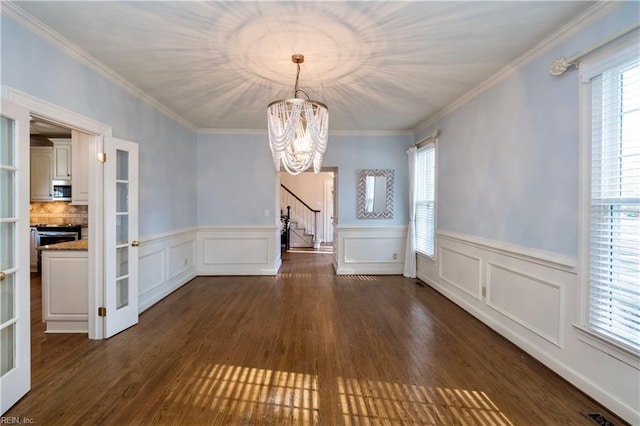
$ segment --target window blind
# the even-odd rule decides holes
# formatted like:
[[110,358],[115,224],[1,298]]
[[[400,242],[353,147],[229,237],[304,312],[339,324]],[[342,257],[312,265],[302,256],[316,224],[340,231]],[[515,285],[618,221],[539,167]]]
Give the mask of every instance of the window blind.
[[640,59],[636,59],[614,67],[591,79],[591,174],[590,247],[588,321],[589,328],[640,353]]
[[417,154],[416,173],[415,225],[416,247],[417,251],[427,256],[434,257],[435,236],[435,144],[430,144],[419,150]]

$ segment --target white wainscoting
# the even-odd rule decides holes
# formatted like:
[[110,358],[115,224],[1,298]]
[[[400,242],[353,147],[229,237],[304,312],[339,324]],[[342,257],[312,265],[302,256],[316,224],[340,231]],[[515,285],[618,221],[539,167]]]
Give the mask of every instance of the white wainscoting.
[[337,226],[335,231],[336,237],[334,264],[337,275],[367,274],[380,275],[399,275],[403,273],[407,226]]
[[[575,258],[521,247],[471,236],[441,231],[436,234],[436,260],[418,255],[416,276],[496,331],[536,358],[580,389],[626,419],[638,418],[638,410],[632,402],[638,393],[637,383],[640,376],[637,369],[586,344],[581,340],[573,324],[578,318],[579,287]],[[628,385],[636,382],[635,388]]]
[[198,228],[197,249],[198,256],[197,265],[198,275],[276,275],[281,264],[280,249],[280,233],[277,226],[230,226],[202,226]]
[[193,227],[177,231],[153,236],[145,238],[140,241],[139,256],[139,309],[141,313],[192,279],[196,276],[196,250],[197,228]]
[[486,281],[486,302],[488,306],[561,348],[560,338],[561,334],[563,304],[563,291],[560,284],[547,281],[516,269],[509,268],[494,262],[488,262],[488,267]]
[[465,253],[465,249],[443,246],[439,246],[439,277],[443,280],[472,296],[477,299],[482,299],[482,264],[480,258],[470,253]]
[[576,287],[575,260],[542,252],[447,232],[438,232],[437,237],[437,257],[434,268],[428,269],[419,263],[418,277],[436,288],[471,312],[491,319],[515,333],[530,332],[530,338],[537,344],[545,342],[562,348],[562,329],[566,327],[564,295],[566,286]]

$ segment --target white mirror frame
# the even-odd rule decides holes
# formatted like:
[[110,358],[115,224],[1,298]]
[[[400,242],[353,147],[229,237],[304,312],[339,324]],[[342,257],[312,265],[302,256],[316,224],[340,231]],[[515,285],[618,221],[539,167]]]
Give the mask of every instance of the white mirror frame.
[[[357,219],[393,219],[393,201],[394,171],[393,169],[359,169],[358,174],[357,199]],[[377,212],[368,212],[366,209],[366,185],[367,177],[371,176],[376,177],[386,177],[386,199],[385,201],[386,207],[383,211]]]

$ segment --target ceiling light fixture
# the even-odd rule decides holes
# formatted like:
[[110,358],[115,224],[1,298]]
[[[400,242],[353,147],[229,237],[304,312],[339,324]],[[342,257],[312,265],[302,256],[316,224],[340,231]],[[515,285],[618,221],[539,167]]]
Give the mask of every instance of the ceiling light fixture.
[[[308,169],[313,165],[315,174],[320,172],[323,156],[326,150],[328,138],[328,108],[323,103],[311,100],[306,92],[298,88],[300,69],[300,64],[304,62],[304,55],[295,53],[292,57],[292,62],[298,65],[293,98],[275,101],[269,104],[267,109],[269,142],[276,171],[279,171],[281,162],[288,173],[296,175]],[[307,100],[297,97],[299,91],[307,97]]]

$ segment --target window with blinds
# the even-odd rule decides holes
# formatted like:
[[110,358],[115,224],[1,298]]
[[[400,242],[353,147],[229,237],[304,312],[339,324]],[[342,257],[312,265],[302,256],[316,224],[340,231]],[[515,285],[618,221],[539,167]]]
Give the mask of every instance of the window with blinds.
[[434,257],[435,243],[435,144],[430,144],[425,147],[420,149],[417,154],[416,173],[415,224],[416,251],[430,257]]
[[640,353],[640,59],[636,58],[609,69],[590,79],[591,93],[591,170],[588,287],[587,320],[589,329]]

